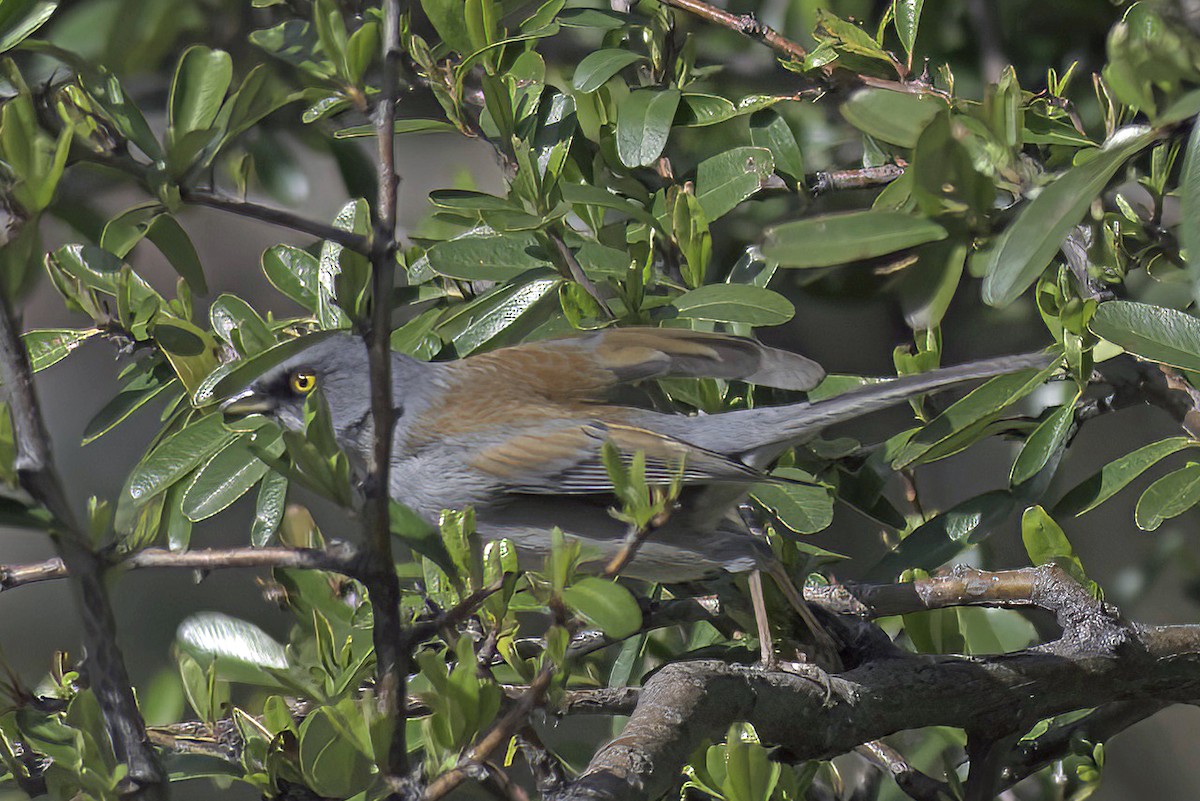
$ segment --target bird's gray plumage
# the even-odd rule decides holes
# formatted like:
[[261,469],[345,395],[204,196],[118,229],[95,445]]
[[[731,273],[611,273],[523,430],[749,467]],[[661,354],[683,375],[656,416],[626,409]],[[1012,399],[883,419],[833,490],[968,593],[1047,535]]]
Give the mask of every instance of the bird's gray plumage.
[[[621,550],[626,527],[607,514],[610,487],[599,453],[606,436],[631,449],[641,442],[666,454],[685,453],[685,487],[678,510],[642,547],[626,573],[659,581],[691,581],[721,568],[735,572],[750,569],[771,558],[763,543],[749,534],[731,511],[766,467],[786,449],[813,437],[823,428],[960,382],[1049,365],[1049,354],[1032,354],[981,361],[867,386],[825,401],[689,416],[559,398],[538,398],[534,389],[495,384],[491,393],[463,382],[469,367],[500,371],[500,379],[519,386],[523,377],[518,370],[505,377],[502,360],[523,355],[499,352],[456,362],[426,363],[395,353],[392,363],[396,421],[390,479],[391,496],[434,523],[442,510],[474,505],[479,533],[488,539],[511,538],[527,561],[537,565],[550,546],[549,530],[556,525],[597,551],[598,560],[608,560]],[[372,444],[367,352],[361,340],[348,334],[327,337],[259,377],[241,397],[269,398],[269,412],[288,428],[302,429],[304,398],[289,390],[288,377],[299,368],[313,373],[329,407],[334,433],[361,478]],[[649,375],[713,375],[729,369],[727,359],[738,359],[742,375],[785,386],[812,385],[824,373],[810,361],[745,340],[731,340],[733,344],[714,361],[701,356],[661,360],[655,353],[629,364],[625,350],[610,358],[606,368],[618,383]],[[541,345],[538,357],[574,359],[606,344],[592,335]],[[678,468],[652,458],[650,475],[666,478]],[[508,391],[534,394],[520,397],[521,409],[505,408]],[[497,418],[485,426],[463,417],[494,414]],[[564,395],[569,395],[571,376],[562,376]],[[447,409],[462,407],[464,415],[448,415]]]

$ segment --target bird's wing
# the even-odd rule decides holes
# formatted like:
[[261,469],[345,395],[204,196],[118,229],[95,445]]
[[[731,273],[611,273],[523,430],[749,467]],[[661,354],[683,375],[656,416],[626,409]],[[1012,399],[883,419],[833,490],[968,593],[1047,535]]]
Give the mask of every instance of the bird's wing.
[[605,399],[617,385],[649,379],[671,377],[702,377],[740,380],[784,389],[810,390],[826,375],[817,363],[797,354],[768,347],[750,339],[722,334],[663,328],[615,328],[578,336],[523,344],[469,357],[453,364],[450,374],[455,385],[474,388],[485,386],[496,389],[497,396],[510,395],[526,399],[537,398],[553,402],[592,402]]
[[588,494],[612,492],[613,486],[602,459],[602,444],[611,441],[627,462],[639,451],[646,456],[645,478],[649,484],[669,484],[677,478],[685,484],[723,482],[752,483],[771,479],[742,462],[639,427],[599,421],[589,421],[548,430],[541,426],[515,432],[501,443],[480,450],[470,461],[472,467],[498,480],[505,492],[520,494]]

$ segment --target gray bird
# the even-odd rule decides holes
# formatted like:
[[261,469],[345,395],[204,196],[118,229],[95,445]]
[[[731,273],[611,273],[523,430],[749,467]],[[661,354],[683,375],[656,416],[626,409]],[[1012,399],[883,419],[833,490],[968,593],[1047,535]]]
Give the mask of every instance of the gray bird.
[[[676,329],[624,328],[514,346],[453,361],[429,363],[394,353],[392,365],[396,417],[389,494],[434,524],[443,510],[474,506],[480,537],[511,539],[526,564],[538,566],[550,547],[550,530],[555,526],[589,545],[602,566],[621,553],[627,527],[607,513],[612,487],[601,457],[601,444],[610,440],[626,455],[644,452],[649,482],[669,483],[682,470],[683,491],[676,509],[642,546],[623,574],[659,582],[690,582],[723,571],[736,573],[760,568],[779,574],[770,551],[736,516],[736,507],[779,455],[827,427],[953,384],[1048,365],[1054,357],[1043,352],[981,361],[866,386],[828,400],[698,415],[671,414],[611,402],[620,385],[664,377],[714,377],[792,390],[812,390],[825,374],[812,360],[738,337]],[[361,478],[372,446],[367,353],[362,340],[346,333],[322,339],[265,373],[221,407],[226,414],[266,414],[291,429],[302,430],[304,398],[318,386],[328,403],[335,436]]]

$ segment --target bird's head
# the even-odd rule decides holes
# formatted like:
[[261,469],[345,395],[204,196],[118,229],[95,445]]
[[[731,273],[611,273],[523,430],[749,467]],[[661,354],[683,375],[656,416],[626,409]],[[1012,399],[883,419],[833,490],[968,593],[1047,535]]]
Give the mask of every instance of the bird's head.
[[347,334],[336,334],[321,339],[289,356],[260,375],[240,392],[221,404],[221,411],[228,416],[259,414],[272,418],[288,429],[304,431],[304,403],[318,389],[328,405],[335,435],[344,448],[348,434],[361,426],[370,413],[369,377],[366,347],[360,338]]

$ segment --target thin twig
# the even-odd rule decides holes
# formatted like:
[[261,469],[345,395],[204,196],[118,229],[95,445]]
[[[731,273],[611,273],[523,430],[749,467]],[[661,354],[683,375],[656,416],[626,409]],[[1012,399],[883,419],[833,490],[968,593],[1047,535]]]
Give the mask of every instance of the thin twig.
[[937,801],[954,797],[953,793],[948,785],[912,767],[900,753],[881,740],[873,740],[857,747],[855,751],[889,775],[903,792],[916,801]]
[[772,28],[760,22],[751,14],[732,14],[700,0],[658,0],[663,4],[683,10],[701,18],[756,40],[760,41],[791,60],[803,62],[809,53],[804,47],[780,34]]
[[[127,570],[169,568],[203,570],[263,567],[325,570],[351,575],[357,562],[357,549],[348,543],[337,542],[324,549],[257,548],[205,549],[177,552],[161,549],[148,549],[131,553],[111,562],[108,566]],[[70,573],[61,558],[56,557],[39,562],[13,565],[0,565],[0,592],[37,582],[66,578]]]
[[370,257],[372,274],[372,315],[365,332],[369,358],[373,447],[365,487],[365,532],[369,553],[369,568],[363,578],[372,603],[378,701],[381,714],[393,724],[389,752],[381,764],[386,775],[397,778],[408,773],[405,697],[412,643],[401,622],[399,609],[400,589],[394,565],[390,526],[390,468],[394,419],[391,353],[389,343],[391,328],[391,301],[395,268],[398,177],[395,170],[394,125],[401,52],[399,39],[401,0],[383,0],[382,77],[375,122],[378,151],[379,190],[374,212]]
[[580,285],[597,304],[601,310],[601,314],[608,320],[615,320],[616,316],[609,307],[605,299],[597,287],[586,274],[575,255],[557,233],[549,232],[548,236],[567,269],[570,278]]
[[51,539],[62,561],[70,571],[80,613],[90,682],[102,712],[117,760],[125,763],[140,795],[157,798],[165,795],[165,776],[148,741],[145,727],[116,637],[116,625],[103,577],[103,562],[91,548],[87,535],[77,522],[53,462],[48,436],[36,400],[30,366],[10,311],[7,298],[0,298],[0,383],[4,386],[11,410],[16,453],[15,466],[22,487],[54,517]]
[[541,704],[555,674],[555,665],[548,661],[533,681],[512,707],[490,731],[474,745],[456,767],[438,776],[426,789],[424,801],[437,801],[468,779],[470,765],[481,763],[511,738],[516,731],[524,725],[531,711]]
[[482,606],[488,598],[503,588],[503,581],[497,581],[470,594],[453,607],[437,615],[434,619],[417,622],[411,629],[408,636],[413,643],[419,643],[435,635],[440,631],[447,628],[452,628],[463,622]]
[[182,200],[186,203],[208,207],[315,236],[341,245],[357,253],[366,254],[370,252],[370,244],[367,237],[321,222],[305,218],[287,211],[233,198],[208,190],[181,187],[180,194]]

